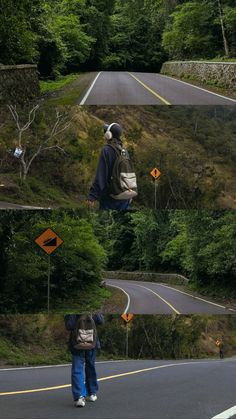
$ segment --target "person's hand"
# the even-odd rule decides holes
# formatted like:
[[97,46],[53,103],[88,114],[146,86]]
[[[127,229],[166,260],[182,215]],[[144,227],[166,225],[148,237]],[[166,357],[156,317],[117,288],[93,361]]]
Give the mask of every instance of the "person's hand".
[[95,204],[95,201],[87,200],[86,201],[86,206],[89,208],[93,208]]

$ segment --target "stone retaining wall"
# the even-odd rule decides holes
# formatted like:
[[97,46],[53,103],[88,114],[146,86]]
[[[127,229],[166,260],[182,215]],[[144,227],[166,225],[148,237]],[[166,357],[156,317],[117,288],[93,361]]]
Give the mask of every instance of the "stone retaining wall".
[[40,93],[39,80],[39,75],[37,65],[24,65],[8,66],[0,65],[0,104],[15,104],[19,103],[21,104],[26,103],[31,100],[38,97]]
[[164,63],[161,70],[161,74],[165,75],[174,76],[181,78],[186,78],[198,80],[205,84],[214,85],[235,91],[236,91],[236,62],[215,62],[193,61],[175,61]]
[[185,277],[181,275],[172,273],[170,274],[157,273],[137,272],[133,272],[111,271],[105,271],[107,272],[103,272],[103,278],[104,280],[108,279],[129,280],[141,281],[158,282],[173,284],[179,285],[186,284],[190,281]]

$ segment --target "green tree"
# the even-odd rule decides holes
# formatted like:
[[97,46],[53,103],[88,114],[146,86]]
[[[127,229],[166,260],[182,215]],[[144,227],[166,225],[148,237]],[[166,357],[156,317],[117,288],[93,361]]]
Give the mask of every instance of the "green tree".
[[177,6],[177,7],[171,16],[172,19],[166,28],[163,34],[163,46],[171,58],[178,59],[201,58],[199,57],[207,58],[214,57],[215,51],[215,40],[213,32],[214,26],[213,22],[214,18],[214,11],[210,3],[201,1],[200,2],[192,1],[194,2],[189,1],[181,5]]
[[51,273],[52,307],[59,309],[65,300],[68,305],[76,303],[81,291],[89,293],[91,287],[99,285],[101,280],[101,272],[105,262],[105,252],[95,237],[91,225],[83,219],[61,212],[44,212],[24,213],[16,214],[12,212],[9,217],[6,213],[0,216],[1,226],[8,220],[8,231],[2,227],[0,233],[4,238],[4,253],[2,257],[6,268],[1,273],[0,282],[1,296],[0,313],[27,312],[34,312],[46,309],[46,298],[48,263],[48,256],[34,243],[34,239],[50,225],[65,242],[51,258]]
[[62,72],[78,71],[89,56],[91,48],[94,40],[91,36],[87,35],[83,26],[80,22],[80,13],[84,2],[79,1],[75,2],[62,1],[56,0],[56,2],[48,1],[44,3],[43,11],[38,29],[38,34],[39,38],[38,43],[39,53],[40,51],[39,67],[41,74],[45,76],[50,75],[56,77]]
[[0,0],[0,62],[7,65],[11,64],[32,63],[36,63],[38,58],[37,43],[37,35],[32,30],[30,22],[30,5],[32,3],[28,0],[22,0],[20,3],[16,0]]

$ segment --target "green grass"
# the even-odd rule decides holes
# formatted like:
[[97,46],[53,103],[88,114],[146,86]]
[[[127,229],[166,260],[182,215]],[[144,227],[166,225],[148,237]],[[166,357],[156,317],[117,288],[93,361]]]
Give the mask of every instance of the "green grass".
[[56,308],[55,306],[53,310],[57,313],[69,314],[73,311],[88,312],[93,312],[101,309],[107,299],[111,298],[111,292],[105,288],[98,286],[94,285],[89,289],[80,291],[79,295],[75,296],[75,300],[73,302],[72,300],[58,303]]
[[82,89],[78,89],[71,93],[67,94],[64,96],[59,97],[51,99],[48,100],[47,105],[54,106],[71,106],[75,105],[83,91]]
[[210,285],[201,285],[197,283],[191,282],[189,282],[188,286],[190,290],[192,290],[198,292],[202,295],[217,299],[221,303],[223,304],[228,302],[229,303],[236,302],[236,293],[234,288],[227,288],[223,285],[218,284]]
[[103,307],[102,308],[102,312],[105,313],[122,313],[127,304],[127,298],[126,296],[121,290],[112,288],[111,286],[110,289],[108,284],[108,286],[107,291],[109,291],[111,295],[111,297],[105,301],[105,303]]
[[[59,80],[54,82],[43,82],[41,83],[41,94],[46,93],[45,104],[50,107],[61,106],[69,106],[76,105],[78,101],[81,96],[86,90],[92,81],[94,77],[94,73],[82,73],[78,74],[73,74],[66,76]],[[46,83],[43,86],[42,83]]]
[[63,76],[62,76],[58,79],[54,81],[50,80],[46,81],[40,81],[40,89],[41,93],[56,91],[60,89],[74,81],[78,78],[79,74],[69,74],[71,75]]
[[6,365],[19,366],[44,365],[58,364],[63,363],[70,362],[71,357],[67,349],[66,341],[64,345],[60,345],[56,346],[55,343],[53,345],[45,347],[39,344],[32,345],[24,344],[19,345],[14,345],[11,340],[0,336],[0,356],[2,363]]
[[33,205],[47,207],[54,207],[59,206],[64,208],[79,207],[80,203],[75,199],[64,192],[63,189],[56,185],[52,184],[45,179],[41,178],[41,179],[31,176],[28,177],[26,182],[21,183],[17,174],[11,174],[7,177],[12,180],[12,182],[19,186],[19,191],[10,195],[6,195],[4,188],[0,188],[0,201],[4,201],[9,202],[27,205]]

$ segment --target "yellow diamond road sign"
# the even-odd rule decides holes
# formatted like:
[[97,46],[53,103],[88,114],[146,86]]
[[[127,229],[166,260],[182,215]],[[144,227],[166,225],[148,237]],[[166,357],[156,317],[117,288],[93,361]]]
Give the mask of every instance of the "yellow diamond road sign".
[[151,172],[151,174],[154,179],[158,179],[160,177],[161,173],[157,168],[154,168]]
[[128,323],[129,322],[133,319],[134,315],[129,313],[125,313],[127,314],[124,314],[121,316],[124,321]]
[[42,249],[43,251],[49,255],[53,253],[63,242],[63,240],[50,228],[49,228],[46,230],[39,236],[35,239],[35,243],[39,245]]

